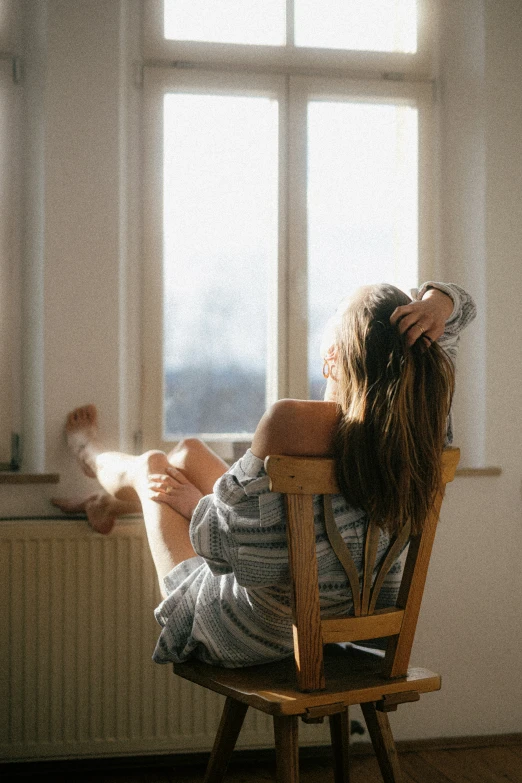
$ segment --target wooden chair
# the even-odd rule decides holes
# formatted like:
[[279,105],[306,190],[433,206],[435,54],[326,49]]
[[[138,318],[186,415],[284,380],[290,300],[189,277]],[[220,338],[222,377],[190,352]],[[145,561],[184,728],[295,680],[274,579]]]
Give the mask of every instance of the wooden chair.
[[[289,558],[293,601],[294,657],[277,663],[237,669],[227,669],[195,662],[173,665],[176,674],[226,696],[225,706],[205,777],[206,783],[222,782],[248,707],[253,707],[273,716],[275,737],[277,777],[278,783],[298,783],[298,717],[307,722],[318,722],[328,715],[333,748],[336,783],[348,783],[349,704],[360,704],[385,783],[398,783],[402,778],[387,713],[402,703],[419,700],[420,694],[440,689],[440,676],[425,669],[408,667],[433,542],[446,483],[453,479],[460,455],[456,448],[444,451],[442,485],[420,536],[410,537],[409,527],[404,527],[391,542],[377,573],[373,579],[379,531],[375,524],[369,524],[364,548],[364,571],[361,584],[352,558],[335,525],[330,495],[338,493],[333,459],[268,456],[265,463],[273,491],[285,493]],[[353,595],[354,616],[321,620],[320,613],[312,495],[324,495],[325,520],[328,537],[347,574]],[[409,537],[410,541],[396,607],[375,610],[379,591],[386,575]],[[332,645],[323,652],[325,643],[359,641],[388,637],[385,656],[365,654],[353,647],[350,655],[335,654]]]

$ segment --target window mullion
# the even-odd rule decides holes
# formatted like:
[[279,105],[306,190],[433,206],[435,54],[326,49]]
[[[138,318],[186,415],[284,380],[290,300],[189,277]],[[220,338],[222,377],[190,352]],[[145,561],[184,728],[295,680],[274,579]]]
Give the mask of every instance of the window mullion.
[[307,101],[302,79],[290,76],[289,81],[289,191],[289,252],[288,275],[288,396],[300,399],[308,399],[307,358],[308,303],[307,262]]
[[284,79],[284,87],[279,96],[279,184],[278,191],[279,199],[278,254],[274,261],[271,271],[267,333],[268,337],[266,399],[267,407],[277,400],[288,396],[288,280],[289,246],[288,238],[289,226],[289,159],[290,141],[289,134],[288,79]]
[[294,28],[294,4],[295,0],[286,0],[286,47],[293,47],[295,39]]

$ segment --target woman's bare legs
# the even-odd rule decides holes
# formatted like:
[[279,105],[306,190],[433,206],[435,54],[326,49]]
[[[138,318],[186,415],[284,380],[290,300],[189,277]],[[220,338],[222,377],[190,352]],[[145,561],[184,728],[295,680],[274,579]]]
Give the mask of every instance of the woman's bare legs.
[[[86,514],[89,523],[96,532],[106,534],[111,532],[118,517],[143,513],[139,499],[123,501],[105,492],[100,491],[82,498],[52,498],[51,503],[64,512],[70,514]],[[181,470],[203,495],[210,494],[216,480],[221,476],[228,466],[199,440],[190,438],[182,441],[168,454],[168,464]],[[91,475],[95,472],[90,468],[86,472],[82,453],[87,440],[83,434],[80,438],[76,422],[83,422],[86,412],[89,418],[87,425],[92,435],[96,436],[96,430],[92,430],[92,420],[96,421],[96,413],[90,405],[87,411],[74,411],[72,432],[70,437],[71,426],[68,419],[67,431],[70,444],[85,472]]]
[[[73,498],[52,498],[51,503],[65,513],[70,514],[85,514],[91,527],[97,532],[105,535],[111,532],[117,519],[126,515],[142,513],[142,508],[138,498],[134,501],[123,501],[103,491],[99,491],[85,497]],[[199,440],[195,439],[186,439],[178,444],[169,454],[167,458],[171,466],[179,469],[200,491],[202,495],[210,494],[216,480],[221,476],[228,466]],[[186,518],[190,518],[191,514],[183,514]]]
[[[166,475],[171,464],[163,452],[150,451],[138,457],[118,452],[106,452],[98,438],[97,412],[95,406],[89,405],[74,410],[67,418],[66,431],[69,445],[87,475],[95,477],[109,494],[128,503],[141,503],[149,544],[161,587],[163,591],[163,577],[177,564],[195,555],[188,533],[189,520],[165,503],[159,503],[152,499],[149,486],[151,475]],[[228,467],[198,440],[190,439],[181,443],[170,455],[175,466],[204,494],[210,492],[215,481]]]

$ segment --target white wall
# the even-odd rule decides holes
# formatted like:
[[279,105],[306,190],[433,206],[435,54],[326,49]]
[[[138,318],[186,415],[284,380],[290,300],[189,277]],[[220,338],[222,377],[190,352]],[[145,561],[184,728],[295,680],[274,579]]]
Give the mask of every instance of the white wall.
[[[444,691],[398,711],[393,719],[399,738],[484,734],[521,731],[522,686],[516,681],[522,669],[521,576],[522,533],[521,488],[522,443],[517,414],[522,408],[521,311],[522,185],[522,56],[522,4],[516,0],[443,0],[440,91],[441,212],[440,263],[442,278],[464,284],[476,297],[481,311],[463,341],[461,367],[468,380],[457,401],[458,437],[468,464],[495,464],[503,467],[501,477],[458,478],[448,491],[414,655],[416,661],[443,673]],[[139,55],[139,0],[41,0],[27,3],[29,19],[26,84],[28,94],[26,199],[27,227],[24,268],[26,298],[23,409],[27,467],[61,472],[60,487],[0,487],[0,515],[45,515],[53,512],[47,500],[53,494],[81,493],[91,486],[71,463],[62,438],[64,413],[89,400],[98,404],[109,445],[130,449],[133,432],[139,429],[139,341],[138,337],[140,236],[138,135],[140,94],[133,81],[133,62]]]
[[[64,411],[90,400],[97,401],[103,413],[104,430],[112,447],[132,448],[133,433],[139,429],[139,340],[140,262],[139,163],[138,148],[140,90],[135,83],[135,64],[140,56],[140,4],[134,0],[99,0],[91,1],[46,0],[26,4],[27,35],[25,57],[27,108],[26,206],[27,226],[24,263],[25,327],[22,403],[24,466],[28,470],[59,470],[62,480],[61,492],[80,488],[78,475],[62,445]],[[9,510],[13,502],[29,513],[48,513],[47,491],[7,491]]]
[[516,0],[445,0],[442,5],[439,93],[440,103],[441,201],[440,261],[443,278],[463,284],[475,296],[479,309],[478,321],[464,334],[459,361],[460,377],[467,379],[456,400],[456,444],[462,447],[465,464],[501,466],[501,477],[461,477],[448,489],[431,566],[421,621],[414,648],[414,659],[431,665],[443,673],[443,690],[439,695],[424,699],[415,709],[398,711],[395,723],[406,736],[444,736],[522,731],[522,685],[518,675],[522,670],[522,567],[522,507],[521,488],[522,444],[518,413],[522,405],[522,365],[517,347],[522,323],[520,300],[522,289],[522,147],[520,143],[522,124],[522,4]]

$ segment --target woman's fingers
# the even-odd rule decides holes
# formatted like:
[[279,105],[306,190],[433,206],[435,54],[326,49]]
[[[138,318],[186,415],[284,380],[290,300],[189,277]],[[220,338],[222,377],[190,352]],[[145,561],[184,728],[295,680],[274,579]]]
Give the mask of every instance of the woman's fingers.
[[390,318],[390,323],[398,328],[399,333],[405,336],[406,344],[411,345],[422,337],[426,339],[428,343],[436,340],[442,335],[445,325],[445,318],[437,304],[430,299],[426,299],[396,308]]
[[174,507],[177,504],[180,493],[183,493],[183,489],[181,485],[178,484],[177,486],[160,481],[149,482],[148,489],[148,497],[159,502],[165,502]]
[[430,320],[417,311],[402,313],[397,311],[403,310],[403,308],[397,308],[390,320],[393,325],[397,325],[398,330],[400,334],[405,335],[405,339],[408,345],[411,345],[424,335],[431,339],[430,330],[432,325]]
[[421,338],[426,341],[427,344],[433,342],[433,338],[430,336],[429,332],[423,330],[415,324],[407,331],[405,337],[407,344],[411,346]]
[[171,497],[175,497],[184,486],[166,474],[152,474],[149,478],[148,485],[149,495],[150,499],[166,501]]
[[174,510],[186,518],[190,519],[195,508],[202,497],[202,493],[179,471],[173,468],[174,476],[166,474],[154,474],[149,477],[148,488],[148,497],[156,502],[167,504]]
[[399,332],[400,330],[401,334],[404,329],[401,330],[401,325],[404,319],[408,317],[413,311],[414,313],[413,302],[411,304],[400,306],[395,309],[390,317],[390,322],[393,326],[398,324]]
[[179,503],[176,495],[168,495],[163,492],[159,492],[149,491],[148,497],[159,504],[165,504],[177,511],[179,507]]
[[169,465],[166,469],[167,472],[170,477],[175,479],[182,484],[189,484],[189,481],[182,471],[174,467]]
[[413,326],[417,326],[425,331],[424,324],[421,323],[422,319],[420,313],[411,313],[403,316],[397,324],[400,334],[403,334],[409,331]]
[[169,472],[165,474],[150,474],[148,478],[148,484],[149,490],[166,494],[171,495],[182,493],[197,493],[201,494],[197,489],[184,475],[181,471],[175,468],[166,468]]
[[162,492],[166,494],[173,494],[177,491],[176,487],[172,486],[173,485],[166,484],[159,482],[149,482],[149,488],[151,491]]
[[174,474],[149,474],[149,483],[154,482],[159,484],[163,484],[169,486],[182,486],[190,483],[180,471],[178,471]]
[[397,307],[390,318],[390,323],[397,326],[400,333],[403,334],[410,329],[413,325],[418,324],[423,331],[427,331],[431,328],[433,320],[429,313],[412,305]]

